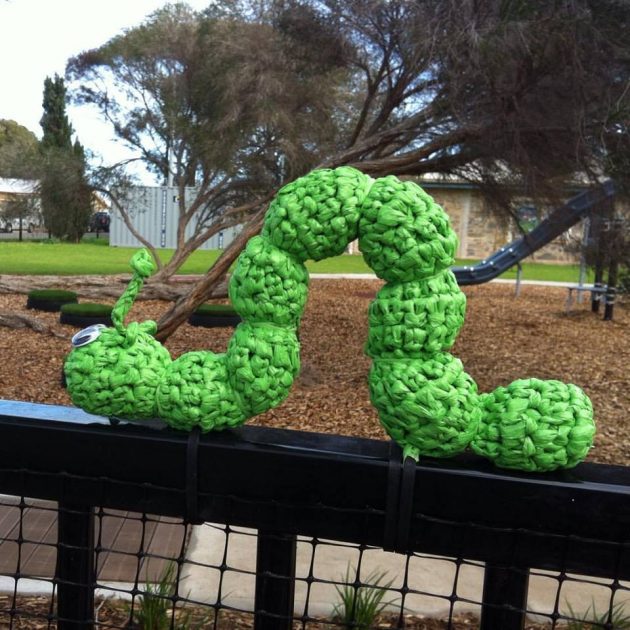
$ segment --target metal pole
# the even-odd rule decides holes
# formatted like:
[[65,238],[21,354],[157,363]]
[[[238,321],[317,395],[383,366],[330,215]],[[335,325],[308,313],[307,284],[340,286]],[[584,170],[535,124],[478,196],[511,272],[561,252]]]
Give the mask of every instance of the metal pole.
[[[578,287],[582,287],[585,283],[587,266],[586,263],[586,258],[585,251],[588,245],[591,218],[589,216],[584,219],[582,241],[581,247],[580,264],[578,282]],[[583,298],[582,291],[577,291],[577,303],[581,305]]]
[[515,288],[515,297],[520,297],[521,287],[522,269],[522,265],[520,261],[517,264],[517,268]]
[[616,258],[613,258],[610,263],[608,274],[608,279],[607,290],[605,296],[605,306],[603,319],[610,322],[613,318],[613,313],[616,294],[616,288],[618,272],[618,262]]
[[58,516],[58,545],[56,574],[57,590],[57,612],[58,618],[57,629],[62,630],[89,630],[93,629],[94,611],[94,586],[95,578],[94,555],[94,512],[92,507],[78,504],[60,502]]
[[255,602],[255,615],[254,630],[291,630],[292,626],[294,606],[296,551],[297,536],[258,530]]

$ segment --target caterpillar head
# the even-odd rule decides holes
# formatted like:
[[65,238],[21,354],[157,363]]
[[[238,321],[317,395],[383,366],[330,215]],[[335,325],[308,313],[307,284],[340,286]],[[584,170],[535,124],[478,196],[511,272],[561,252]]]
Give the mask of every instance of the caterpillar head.
[[113,327],[91,326],[77,333],[72,339],[72,350],[66,359],[64,366],[68,392],[74,404],[91,413],[127,418],[146,418],[157,416],[156,397],[157,388],[164,371],[171,362],[169,352],[153,337],[158,327],[154,321],[136,322],[125,325],[124,320],[143,282],[153,272],[153,264],[147,251],[143,250],[132,257],[131,264],[134,274],[128,287],[116,304],[112,312]]

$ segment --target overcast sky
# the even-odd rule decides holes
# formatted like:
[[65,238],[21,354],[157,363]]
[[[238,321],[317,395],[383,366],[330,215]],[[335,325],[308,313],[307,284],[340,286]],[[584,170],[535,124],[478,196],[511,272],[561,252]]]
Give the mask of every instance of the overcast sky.
[[[41,128],[39,124],[42,112],[43,79],[56,73],[63,76],[67,59],[85,50],[97,47],[124,29],[137,25],[149,14],[168,3],[164,0],[0,0],[0,119],[13,119],[41,137]],[[114,161],[128,154],[111,142],[112,132],[86,107],[69,107],[67,113],[81,143],[93,152],[103,155],[107,161]],[[186,3],[196,9],[206,8],[210,0],[190,0]]]

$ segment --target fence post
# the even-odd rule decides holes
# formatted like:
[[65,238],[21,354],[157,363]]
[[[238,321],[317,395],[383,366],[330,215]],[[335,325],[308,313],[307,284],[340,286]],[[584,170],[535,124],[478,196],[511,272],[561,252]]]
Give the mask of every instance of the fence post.
[[291,630],[294,610],[295,574],[297,539],[295,535],[291,535],[260,530],[258,532],[255,601],[255,615],[254,630]]
[[92,507],[73,503],[60,503],[58,514],[58,542],[56,576],[57,586],[57,614],[58,618],[57,629],[62,630],[89,630],[93,629],[94,607],[94,512]]
[[529,573],[527,569],[518,567],[511,568],[497,567],[486,565],[484,575],[480,630],[522,630],[524,626],[527,602]]

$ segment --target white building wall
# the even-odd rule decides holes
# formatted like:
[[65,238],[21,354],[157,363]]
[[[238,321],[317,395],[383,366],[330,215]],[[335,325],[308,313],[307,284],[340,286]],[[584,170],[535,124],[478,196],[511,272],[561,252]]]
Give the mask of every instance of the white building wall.
[[[178,209],[178,188],[161,186],[159,187],[135,187],[127,193],[123,202],[135,229],[157,248],[175,249],[176,244]],[[127,228],[120,214],[113,208],[111,214],[109,241],[110,246],[129,247],[141,247],[142,245]],[[216,234],[203,244],[199,249],[222,249],[228,246],[243,227],[239,225],[224,230]],[[195,216],[186,228],[186,238],[191,237],[194,227]],[[194,188],[187,188],[185,194],[191,202],[196,192]]]

